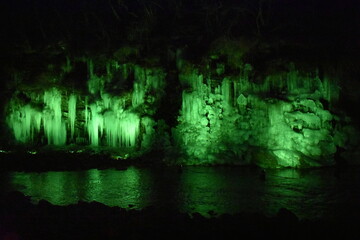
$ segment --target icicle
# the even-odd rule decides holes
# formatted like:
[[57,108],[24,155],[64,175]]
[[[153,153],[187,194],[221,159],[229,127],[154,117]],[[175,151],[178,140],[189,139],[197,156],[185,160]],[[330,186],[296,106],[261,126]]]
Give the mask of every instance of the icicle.
[[44,132],[47,137],[49,144],[62,145],[66,143],[66,128],[64,122],[62,122],[61,101],[61,93],[56,89],[54,88],[45,92],[43,97],[45,106],[46,106],[46,110],[43,112]]
[[110,108],[112,104],[111,103],[112,99],[110,95],[106,93],[105,93],[101,94],[101,95],[103,102],[105,110],[106,109]]
[[201,114],[200,116],[201,111],[203,108],[202,104],[203,102],[201,98],[195,94],[193,93],[188,93],[184,91],[183,90],[182,99],[182,114],[185,118],[185,122],[186,121],[190,123],[195,123],[201,119]]
[[327,78],[325,78],[321,83],[320,90],[324,99],[331,103],[337,101],[339,97],[339,87],[332,82]]
[[222,83],[221,90],[222,88],[222,94],[224,103],[229,104],[231,104],[231,90],[230,81],[228,79],[224,79]]
[[147,85],[149,89],[159,90],[163,89],[164,85],[164,79],[165,75],[163,71],[159,69],[153,69],[149,70],[148,68],[146,75],[146,87]]
[[139,117],[135,114],[131,113],[126,113],[128,114],[124,114],[124,117],[120,119],[120,136],[121,140],[120,145],[123,146],[127,147],[131,147],[135,146],[137,137],[139,133],[139,125],[140,121]]
[[117,61],[116,63],[115,61],[115,66],[114,66],[117,71],[119,68],[122,75],[123,80],[124,79],[128,79],[130,71],[129,70],[129,65],[127,64],[118,65]]
[[149,149],[152,145],[154,138],[155,132],[154,127],[156,123],[154,120],[149,117],[143,117],[141,120],[141,125],[142,125],[144,130],[143,133],[142,137],[141,146],[144,149]]
[[90,105],[91,115],[91,119],[88,123],[88,133],[90,140],[91,145],[95,146],[99,146],[99,134],[101,138],[101,136],[103,131],[103,118],[101,114],[99,114],[100,111],[98,110],[102,110],[95,104],[91,104],[93,105]]
[[203,76],[202,74],[198,74],[195,72],[194,72],[192,77],[193,77],[191,81],[192,85],[192,88],[195,90],[201,90],[201,89],[203,85]]
[[68,113],[70,124],[71,139],[73,139],[74,135],[75,128],[76,112],[76,101],[77,99],[75,95],[73,93],[69,98],[68,109]]
[[298,80],[298,76],[296,71],[291,71],[288,73],[287,84],[286,82],[287,88],[289,93],[292,93],[293,91],[298,89],[298,83],[297,85]]
[[85,122],[86,127],[88,123],[88,115],[89,117],[88,110],[88,97],[85,97],[85,108],[84,112]]
[[94,72],[94,65],[92,60],[88,60],[89,79],[87,83],[88,87],[88,91],[92,94],[95,94],[102,93],[104,89],[105,80],[109,77],[105,76],[97,76]]
[[134,88],[132,96],[132,107],[136,107],[143,103],[144,103],[145,91],[145,86],[143,84],[135,82],[133,88]]
[[117,116],[111,112],[107,112],[104,116],[104,126],[106,135],[106,139],[107,145],[114,147],[134,147],[136,144],[136,140],[138,136],[139,132],[139,126],[140,120],[137,115],[133,113],[123,112]]
[[237,92],[237,83],[238,82],[234,81],[233,96],[233,105],[236,106],[237,100],[239,96]]
[[41,127],[41,121],[43,121],[44,133],[48,141],[48,144],[61,145],[65,144],[66,140],[66,126],[62,120],[61,103],[61,93],[55,88],[44,92],[43,96],[43,100],[45,105],[45,109],[42,113],[29,105],[23,106],[12,106],[13,109],[17,108],[18,109],[13,111],[8,120],[9,124],[13,129],[16,140],[23,143],[31,141],[34,141],[34,137],[35,133],[39,132]]
[[145,69],[144,69],[139,66],[135,66],[134,71],[134,75],[135,81],[133,86],[132,101],[132,107],[136,107],[143,103],[144,103],[144,99],[146,90],[146,73]]
[[119,126],[118,121],[116,118],[116,117],[113,112],[108,112],[104,114],[104,124],[106,137],[106,141],[108,146],[117,147],[119,143],[119,139],[118,135],[119,129],[118,131]]
[[[10,105],[12,105],[12,112],[9,116],[7,120],[10,127],[13,130],[15,138],[17,141],[25,143],[29,141],[33,141],[35,133],[39,132],[41,123],[41,112],[37,111],[28,105],[24,106],[16,106],[14,102],[11,102]],[[16,110],[14,109],[19,108]]]

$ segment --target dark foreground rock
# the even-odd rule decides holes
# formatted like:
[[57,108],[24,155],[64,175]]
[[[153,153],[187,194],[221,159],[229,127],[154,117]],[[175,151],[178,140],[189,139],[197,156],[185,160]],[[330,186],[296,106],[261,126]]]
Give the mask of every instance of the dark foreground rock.
[[312,239],[319,238],[324,239],[331,237],[346,239],[357,239],[359,232],[357,226],[359,219],[347,219],[310,221],[298,220],[294,214],[285,209],[281,209],[278,215],[270,218],[259,214],[242,213],[235,215],[224,215],[214,218],[205,218],[198,214],[190,216],[172,209],[164,209],[160,206],[147,208],[140,211],[132,210],[126,210],[116,207],[110,207],[97,203],[85,203],[81,202],[75,205],[65,206],[54,206],[43,200],[37,205],[31,204],[29,199],[16,191],[2,196],[0,203],[0,239],[191,239],[252,239],[269,238]]

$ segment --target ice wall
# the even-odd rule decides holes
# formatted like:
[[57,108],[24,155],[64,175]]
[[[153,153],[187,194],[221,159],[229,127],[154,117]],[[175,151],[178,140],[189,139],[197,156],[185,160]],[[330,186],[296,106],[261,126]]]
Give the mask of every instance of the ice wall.
[[[39,134],[42,129],[48,144],[61,145],[65,144],[66,140],[66,128],[65,123],[62,118],[62,111],[61,107],[62,101],[61,93],[57,89],[53,88],[48,90],[47,90],[40,94],[33,93],[31,103],[24,105],[20,102],[13,99],[9,104],[8,124],[13,131],[16,140],[23,143],[38,141],[34,137]],[[33,104],[36,100],[37,104]]]
[[[183,87],[177,125],[170,130],[160,116],[156,115],[161,99],[176,96],[165,91],[165,72],[164,68],[148,67],[128,63],[120,64],[113,59],[98,65],[91,59],[82,59],[88,65],[88,71],[83,89],[68,88],[60,82],[35,88],[24,88],[17,91],[9,102],[7,109],[7,122],[15,141],[27,145],[50,145],[87,147],[94,149],[109,148],[119,150],[119,156],[127,156],[130,151],[139,155],[154,148],[153,143],[166,144],[167,160],[177,164],[239,164],[255,164],[265,167],[301,167],[329,165],[334,163],[333,157],[338,147],[346,148],[352,140],[349,136],[354,133],[352,126],[341,113],[332,110],[339,98],[338,83],[327,78],[322,79],[315,73],[300,72],[292,65],[288,70],[270,74],[255,82],[252,65],[243,64],[238,73],[226,73],[224,64],[221,70],[208,68],[200,70],[193,65],[185,63],[178,73],[179,84]],[[158,150],[165,150],[160,146],[154,146]],[[156,119],[161,119],[161,127]]]
[[252,70],[251,65],[245,65],[242,73],[237,76],[223,77],[209,75],[205,76],[195,68],[182,73],[180,79],[184,86],[191,86],[182,92],[182,106],[178,120],[180,124],[173,130],[176,146],[181,151],[179,163],[186,164],[220,164],[224,163],[239,164],[246,164],[253,163],[265,167],[296,167],[319,166],[333,164],[333,155],[336,151],[337,144],[334,138],[339,118],[323,106],[324,101],[330,106],[338,100],[339,90],[335,82],[315,76],[301,75],[294,67],[285,73],[269,76],[260,83],[249,80],[249,74]]
[[48,144],[61,145],[66,144],[66,129],[65,124],[62,118],[62,97],[60,91],[53,87],[52,89],[44,92],[43,96],[45,107],[44,112],[43,110],[42,120],[44,132],[48,141]]
[[137,139],[140,133],[140,118],[138,114],[125,109],[125,103],[121,98],[111,97],[110,99],[108,95],[103,95],[105,96],[89,106],[86,124],[89,138],[91,145],[96,146],[106,145],[113,147],[135,147]]
[[[88,67],[88,78],[87,85],[88,93],[84,94],[74,89],[68,89],[59,85],[35,91],[30,88],[14,94],[8,105],[8,110],[7,122],[14,135],[14,139],[18,142],[30,145],[45,145],[43,144],[62,146],[70,144],[98,147],[109,147],[117,149],[149,150],[154,132],[153,128],[156,124],[152,117],[156,109],[156,102],[162,95],[165,75],[161,69],[146,68],[136,65],[120,65],[114,61],[107,62],[105,74],[96,74],[93,60],[86,60]],[[132,89],[122,90],[122,84],[130,77],[132,72],[134,80],[127,81],[134,85]],[[120,89],[117,93],[113,92],[114,86]]]
[[10,127],[13,131],[15,139],[20,142],[25,143],[30,141],[34,141],[34,135],[38,133],[40,130],[42,118],[43,117],[41,112],[35,109],[29,105],[23,105],[25,106],[18,105],[18,103],[12,100],[10,103],[11,108],[11,112],[8,118],[8,123]]
[[70,95],[68,103],[68,114],[70,129],[71,139],[73,139],[75,131],[76,112],[76,106],[77,96],[75,94],[71,94],[73,95]]

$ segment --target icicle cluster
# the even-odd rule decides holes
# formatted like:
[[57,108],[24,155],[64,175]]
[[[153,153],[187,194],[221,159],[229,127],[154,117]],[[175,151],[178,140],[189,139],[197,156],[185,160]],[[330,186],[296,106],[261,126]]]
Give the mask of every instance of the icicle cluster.
[[11,112],[8,117],[8,122],[14,133],[16,140],[25,143],[30,141],[34,141],[34,136],[43,129],[45,135],[47,140],[48,144],[61,145],[65,144],[66,140],[66,127],[62,117],[62,108],[61,110],[62,100],[61,93],[57,89],[53,88],[43,93],[43,100],[44,108],[41,110],[29,104],[22,106],[19,102],[13,101],[10,102],[10,110]]
[[[32,104],[23,104],[19,99],[15,98],[9,103],[7,121],[14,134],[16,140],[23,143],[34,143],[54,145],[64,145],[68,143],[88,144],[94,146],[107,146],[117,148],[134,148],[138,146],[147,148],[151,145],[150,136],[155,133],[152,129],[155,124],[154,120],[148,117],[141,117],[137,108],[149,103],[149,92],[161,92],[164,85],[164,75],[161,70],[153,69],[145,69],[138,66],[121,66],[114,62],[107,63],[105,76],[99,76],[94,73],[94,63],[89,59],[88,64],[89,73],[88,88],[93,100],[89,101],[89,97],[73,93],[69,94],[65,91],[57,88],[53,88],[37,93],[28,93]],[[121,69],[123,78],[129,77],[129,67],[132,67],[135,79],[132,93],[126,92],[118,96],[106,92],[105,85],[112,82],[113,72]],[[132,99],[129,106],[129,99]]]
[[177,146],[181,150],[184,157],[183,163],[191,164],[228,163],[246,164],[250,161],[259,161],[257,164],[267,167],[289,166],[294,167],[307,165],[312,166],[327,164],[325,158],[331,159],[329,156],[336,152],[336,143],[333,139],[334,135],[334,129],[331,123],[333,116],[321,103],[321,99],[329,102],[337,100],[338,90],[335,84],[327,79],[321,80],[317,77],[303,77],[294,69],[285,74],[273,75],[269,76],[261,83],[256,83],[250,80],[248,76],[251,71],[251,65],[245,65],[242,75],[230,78],[225,77],[220,81],[211,79],[211,75],[205,78],[194,69],[183,73],[179,78],[184,86],[191,86],[182,93],[182,106],[179,119],[179,124],[173,132]]

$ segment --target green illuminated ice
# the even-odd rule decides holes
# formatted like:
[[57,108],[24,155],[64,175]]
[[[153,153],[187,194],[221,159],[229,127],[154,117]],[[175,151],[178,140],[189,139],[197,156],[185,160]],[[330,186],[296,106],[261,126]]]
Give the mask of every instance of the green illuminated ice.
[[[81,144],[86,144],[96,147],[104,146],[119,149],[134,149],[138,147],[147,151],[152,145],[153,128],[156,123],[151,117],[155,107],[154,102],[156,98],[161,96],[165,75],[161,69],[151,69],[133,65],[120,66],[115,62],[109,62],[106,66],[106,75],[100,75],[96,74],[93,60],[87,60],[89,75],[87,86],[89,94],[85,96],[70,89],[71,93],[65,88],[54,86],[50,88],[35,92],[23,90],[23,94],[32,101],[25,103],[15,95],[8,105],[8,114],[7,121],[10,128],[14,132],[14,137],[19,143],[34,144],[64,145],[72,143]],[[106,91],[119,79],[113,79],[116,71],[122,71],[120,76],[129,78],[129,71],[134,72],[133,89],[116,94]],[[150,95],[149,92],[157,92],[157,95]]]
[[66,144],[66,128],[65,124],[62,119],[62,111],[61,107],[62,99],[61,92],[54,88],[49,91],[45,91],[43,96],[44,100],[45,108],[43,112],[42,120],[45,134],[48,140],[48,144],[61,145]]
[[333,116],[329,110],[324,108],[322,101],[327,101],[330,105],[338,99],[338,89],[335,82],[326,79],[304,76],[294,69],[284,74],[273,75],[269,76],[261,83],[255,83],[249,80],[248,74],[251,70],[251,66],[245,64],[243,73],[237,76],[225,77],[220,81],[212,79],[211,74],[205,77],[194,68],[180,74],[180,80],[184,86],[191,86],[182,92],[182,106],[178,120],[179,124],[173,132],[177,146],[181,154],[180,163],[185,164],[221,164],[225,163],[238,164],[246,164],[253,163],[265,167],[298,167],[317,166],[333,164],[332,156],[336,151],[336,145],[334,138]]
[[[104,147],[119,150],[117,156],[129,156],[130,152],[139,155],[154,148],[159,149],[165,146],[154,146],[154,143],[166,142],[167,161],[178,164],[194,165],[211,164],[254,164],[264,167],[302,167],[321,166],[334,164],[333,156],[338,147],[346,147],[350,141],[350,136],[353,128],[339,121],[343,116],[335,115],[332,107],[339,100],[339,88],[336,81],[326,78],[321,79],[315,74],[308,74],[297,70],[293,64],[287,71],[270,74],[259,82],[252,79],[253,67],[248,64],[238,64],[240,73],[225,74],[227,65],[222,65],[221,69],[200,69],[185,62],[179,65],[178,74],[179,84],[183,87],[177,125],[170,130],[161,116],[156,115],[161,98],[165,98],[164,102],[173,95],[165,93],[165,72],[164,68],[148,67],[128,63],[120,64],[113,59],[98,65],[91,58],[84,61],[88,65],[87,84],[83,89],[70,89],[60,84],[47,86],[35,91],[30,88],[19,89],[9,102],[7,110],[7,122],[16,142],[29,145],[86,146],[96,149]],[[154,129],[160,129],[156,119],[160,119],[164,126],[161,134]]]
[[71,139],[73,139],[75,130],[76,111],[76,95],[73,94],[69,97],[68,108],[69,119],[70,125]]
[[[42,129],[47,140],[48,144],[61,145],[65,144],[66,140],[66,127],[62,117],[62,110],[61,106],[62,102],[61,94],[57,89],[53,88],[42,93],[43,105],[44,105],[43,109],[40,109],[36,106],[29,104],[23,106],[14,100],[10,102],[9,107],[10,113],[8,117],[8,122],[11,129],[13,130],[16,140],[23,143],[35,141],[34,137]],[[33,97],[40,101],[41,95]]]

